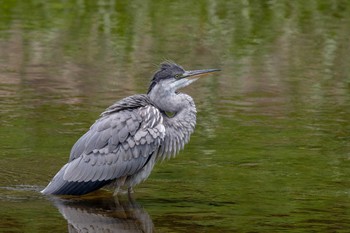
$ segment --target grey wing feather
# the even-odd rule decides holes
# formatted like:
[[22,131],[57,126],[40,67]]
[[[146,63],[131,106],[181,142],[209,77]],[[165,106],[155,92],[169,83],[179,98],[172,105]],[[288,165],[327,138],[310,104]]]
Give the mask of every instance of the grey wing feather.
[[[132,175],[142,168],[148,161],[152,153],[158,149],[165,136],[165,129],[163,125],[163,120],[159,111],[151,105],[124,111],[114,112],[108,115],[104,115],[91,126],[90,130],[79,139],[73,147],[71,153],[69,162],[60,170],[52,181],[42,193],[65,194],[69,194],[82,193],[76,188],[79,184],[80,189],[85,189],[85,192],[93,191],[91,188],[99,188],[110,181],[120,177]],[[85,188],[79,183],[86,183],[90,188]],[[114,124],[117,118],[120,123]],[[145,115],[152,112],[153,116]]]

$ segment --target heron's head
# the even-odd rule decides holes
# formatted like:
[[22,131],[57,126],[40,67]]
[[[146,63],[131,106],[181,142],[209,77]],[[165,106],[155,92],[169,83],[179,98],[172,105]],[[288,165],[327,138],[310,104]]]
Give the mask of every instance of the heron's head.
[[187,86],[196,81],[200,77],[219,70],[220,69],[208,69],[200,70],[186,71],[180,66],[174,63],[169,62],[165,62],[161,64],[160,70],[155,73],[150,85],[148,92],[148,95],[156,89],[156,93],[160,91],[167,94],[174,93],[179,89]]

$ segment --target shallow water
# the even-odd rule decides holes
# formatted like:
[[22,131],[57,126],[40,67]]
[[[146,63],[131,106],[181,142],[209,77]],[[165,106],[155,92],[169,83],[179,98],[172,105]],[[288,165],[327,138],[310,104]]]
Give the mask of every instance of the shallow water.
[[[58,1],[54,3],[39,1],[0,1],[0,155],[1,159],[0,182],[0,232],[74,232],[84,229],[88,232],[109,231],[154,232],[350,232],[350,73],[349,64],[350,4],[345,1],[164,1]],[[132,94],[146,92],[150,78],[160,62],[165,59],[173,60],[188,69],[221,68],[221,73],[200,80],[184,90],[195,99],[198,112],[196,130],[187,146],[175,159],[158,164],[148,180],[135,188],[133,201],[124,196],[116,200],[111,197],[111,192],[103,190],[86,196],[65,199],[42,196],[39,192],[67,160],[71,146],[89,127],[104,109],[115,101]]]

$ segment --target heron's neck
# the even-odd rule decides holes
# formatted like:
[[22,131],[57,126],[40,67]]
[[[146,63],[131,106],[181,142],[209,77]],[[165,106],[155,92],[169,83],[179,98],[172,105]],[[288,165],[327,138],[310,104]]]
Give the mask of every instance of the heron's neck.
[[[168,95],[163,98],[158,98],[157,107],[161,109],[164,113],[163,116],[166,135],[163,145],[159,154],[159,156],[163,159],[167,157],[174,156],[180,151],[189,140],[190,136],[193,132],[196,124],[196,109],[195,104],[192,98],[188,95],[181,93],[172,95]],[[174,114],[171,118],[164,112],[171,112]]]
[[[168,108],[163,110],[164,111],[170,112],[174,114],[171,118],[169,116],[165,114],[164,118],[166,122],[167,123],[175,127],[178,125],[180,125],[185,128],[189,128],[189,130],[193,131],[196,123],[196,107],[194,102],[191,96],[190,96],[186,94],[181,93],[174,95],[176,100],[172,101],[169,101]],[[176,103],[175,105],[170,103]]]

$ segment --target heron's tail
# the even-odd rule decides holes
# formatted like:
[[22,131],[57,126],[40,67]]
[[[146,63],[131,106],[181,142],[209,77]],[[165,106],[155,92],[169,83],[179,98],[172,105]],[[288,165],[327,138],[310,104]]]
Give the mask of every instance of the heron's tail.
[[85,181],[78,182],[76,181],[68,181],[63,179],[64,174],[68,164],[64,165],[61,169],[47,186],[47,187],[40,192],[47,195],[51,194],[56,195],[82,195],[95,191],[112,182],[112,180],[92,181],[83,182]]

